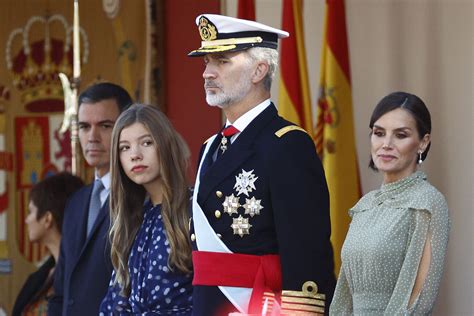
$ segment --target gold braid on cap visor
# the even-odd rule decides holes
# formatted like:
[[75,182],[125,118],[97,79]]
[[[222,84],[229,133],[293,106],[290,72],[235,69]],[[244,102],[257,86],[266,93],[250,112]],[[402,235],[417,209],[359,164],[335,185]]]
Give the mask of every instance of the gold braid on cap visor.
[[223,46],[212,46],[200,48],[191,52],[191,54],[194,53],[211,53],[227,51],[233,49],[237,47],[236,45],[225,45]]
[[260,43],[264,41],[261,37],[257,36],[257,37],[234,38],[216,40],[208,41],[202,41],[200,50],[203,48],[211,46],[218,47],[216,46],[230,45],[247,44],[256,43]]

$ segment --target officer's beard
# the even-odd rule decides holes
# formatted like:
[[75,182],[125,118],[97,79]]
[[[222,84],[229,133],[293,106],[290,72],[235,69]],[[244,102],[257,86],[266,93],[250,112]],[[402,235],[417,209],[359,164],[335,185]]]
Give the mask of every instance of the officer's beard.
[[236,83],[236,84],[231,87],[226,88],[230,91],[225,90],[223,86],[214,81],[210,79],[205,80],[205,87],[210,87],[217,88],[217,90],[211,91],[206,91],[206,99],[207,103],[211,106],[216,106],[220,108],[226,108],[243,100],[249,93],[252,88],[251,75],[251,71],[245,71]]

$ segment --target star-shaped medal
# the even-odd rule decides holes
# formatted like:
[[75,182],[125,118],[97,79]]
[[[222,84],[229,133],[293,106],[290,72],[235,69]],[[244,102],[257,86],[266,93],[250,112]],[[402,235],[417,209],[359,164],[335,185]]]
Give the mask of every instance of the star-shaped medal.
[[234,189],[238,190],[237,195],[244,193],[247,197],[249,192],[251,192],[256,189],[254,182],[258,179],[253,173],[254,169],[248,172],[243,169],[242,168],[242,172],[239,175],[234,178],[236,178],[236,182],[234,186]]
[[249,214],[252,218],[253,217],[260,214],[260,210],[263,209],[263,206],[261,206],[261,200],[254,199],[256,198],[254,197],[250,198],[252,199],[246,199],[246,203],[243,206],[245,210],[245,214]]
[[252,226],[253,225],[249,224],[249,219],[247,218],[243,218],[240,214],[238,218],[233,218],[233,222],[231,226],[234,235],[240,235],[238,236],[242,237],[245,235],[249,234],[249,230]]
[[224,201],[222,204],[224,208],[224,212],[228,213],[230,215],[239,213],[238,212],[238,208],[242,205],[240,205],[238,197],[237,197],[232,194],[230,196],[226,196]]

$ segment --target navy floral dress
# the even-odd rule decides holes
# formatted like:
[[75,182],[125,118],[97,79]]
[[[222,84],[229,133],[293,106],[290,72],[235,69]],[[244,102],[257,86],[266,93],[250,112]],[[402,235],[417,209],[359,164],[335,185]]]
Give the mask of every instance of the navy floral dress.
[[192,315],[192,275],[187,275],[172,272],[167,265],[170,249],[162,220],[161,205],[153,206],[149,200],[144,206],[144,217],[143,222],[135,238],[128,261],[131,286],[131,293],[128,298],[121,296],[118,284],[113,285],[115,278],[115,272],[113,272],[107,294],[100,305],[100,315],[129,315],[133,314],[148,315]]

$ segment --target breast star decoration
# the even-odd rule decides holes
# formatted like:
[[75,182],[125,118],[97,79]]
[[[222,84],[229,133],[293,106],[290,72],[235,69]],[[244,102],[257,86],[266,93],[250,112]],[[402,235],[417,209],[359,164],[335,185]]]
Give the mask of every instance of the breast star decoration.
[[241,237],[242,237],[249,234],[249,231],[252,226],[249,222],[249,218],[244,218],[240,214],[238,218],[233,218],[233,222],[231,226],[234,235],[237,234]]
[[260,210],[263,209],[263,206],[261,206],[261,200],[255,199],[255,197],[250,198],[252,199],[246,199],[245,198],[246,202],[243,206],[245,210],[245,214],[249,214],[252,218],[253,217],[260,214]]
[[256,189],[255,185],[255,181],[259,178],[253,174],[254,169],[248,172],[243,169],[242,168],[242,172],[237,175],[236,178],[236,182],[233,188],[237,190],[237,195],[244,194],[249,197],[248,193],[251,192]]
[[239,202],[239,198],[231,194],[230,196],[226,196],[224,202],[222,203],[224,212],[231,216],[233,214],[238,214],[238,208],[241,206]]
[[[239,212],[239,208],[244,208],[246,214],[253,218],[256,215],[260,215],[260,211],[264,208],[261,204],[261,200],[255,198],[254,196],[250,197],[249,193],[253,192],[256,188],[255,183],[258,178],[254,173],[254,170],[248,171],[243,170],[235,177],[236,181],[234,187],[235,193],[225,197],[223,204],[223,211],[232,217],[232,222],[231,227],[233,230],[233,234],[242,237],[250,234],[250,229],[252,226],[249,222],[250,217],[243,217]],[[242,194],[250,198],[245,198],[245,205],[240,204],[240,199],[239,195],[243,195]],[[234,214],[239,214],[236,218],[231,216]]]

